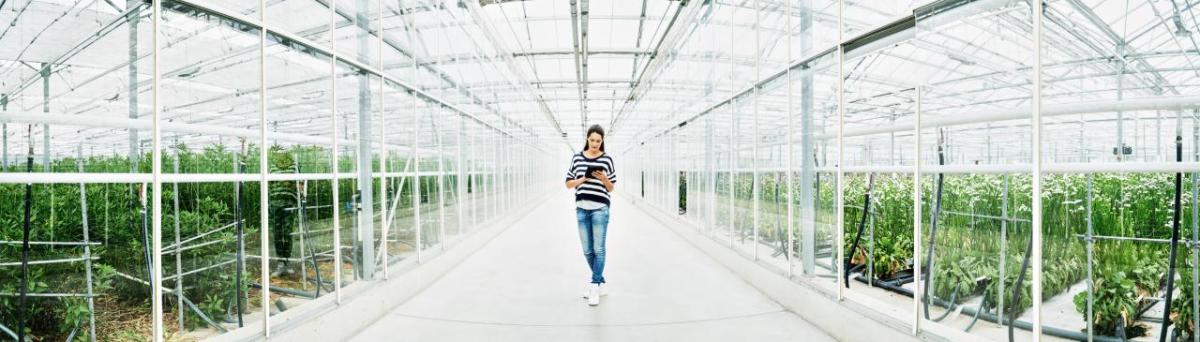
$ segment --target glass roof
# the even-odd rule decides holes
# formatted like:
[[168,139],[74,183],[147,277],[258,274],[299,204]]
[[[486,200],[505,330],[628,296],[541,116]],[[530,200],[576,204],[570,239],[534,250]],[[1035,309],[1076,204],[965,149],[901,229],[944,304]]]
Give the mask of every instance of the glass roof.
[[[301,133],[312,117],[329,114],[316,100],[328,93],[329,49],[350,63],[338,68],[352,89],[354,72],[379,71],[404,85],[381,99],[395,106],[416,102],[404,87],[413,87],[438,100],[411,106],[451,105],[495,127],[551,145],[575,148],[585,126],[598,123],[610,128],[617,149],[624,149],[707,113],[735,116],[746,123],[716,118],[717,124],[748,127],[755,111],[761,123],[788,119],[787,105],[800,110],[796,95],[787,96],[785,70],[810,72],[819,131],[829,132],[837,115],[836,48],[841,42],[888,27],[905,18],[916,18],[916,27],[871,38],[873,42],[848,52],[844,63],[847,130],[903,121],[914,112],[914,86],[930,86],[926,108],[933,115],[960,115],[1029,105],[1031,70],[1029,6],[1023,1],[845,1],[813,0],[688,0],[466,1],[270,0],[261,15],[256,2],[221,0],[164,1],[163,56],[165,99],[170,118],[203,125],[255,118],[258,64],[257,23],[269,30],[266,61],[269,106],[281,109],[272,129]],[[129,83],[138,83],[140,119],[149,113],[151,21],[144,1],[9,0],[0,11],[0,59],[0,93],[9,94],[8,112],[42,112],[42,63],[50,63],[49,113],[128,118]],[[1197,3],[1193,1],[1050,0],[1046,9],[1044,68],[1046,105],[1200,93]],[[781,125],[765,125],[760,135],[784,135]],[[140,82],[130,82],[129,53],[139,53],[133,74]],[[1082,120],[1077,115],[1049,118],[1047,124]],[[133,34],[126,12],[139,17],[140,28]],[[115,145],[128,138],[108,130]],[[96,131],[82,139],[103,139],[107,133]],[[395,120],[397,135],[406,130],[402,120]],[[1124,115],[1156,115],[1151,111],[1133,111]],[[734,97],[734,109],[721,105]],[[949,15],[970,20],[939,20]],[[756,96],[745,96],[746,89],[757,89]]]

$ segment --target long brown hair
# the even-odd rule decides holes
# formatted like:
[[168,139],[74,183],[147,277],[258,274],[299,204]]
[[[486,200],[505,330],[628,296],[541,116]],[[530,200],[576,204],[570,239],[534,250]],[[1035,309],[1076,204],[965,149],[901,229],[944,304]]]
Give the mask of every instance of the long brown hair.
[[602,139],[602,142],[599,149],[603,152],[605,151],[605,132],[603,128],[598,124],[594,124],[588,128],[587,132],[585,135],[585,143],[581,151],[586,151],[588,148],[588,144],[587,140],[591,134],[596,133],[600,135]]

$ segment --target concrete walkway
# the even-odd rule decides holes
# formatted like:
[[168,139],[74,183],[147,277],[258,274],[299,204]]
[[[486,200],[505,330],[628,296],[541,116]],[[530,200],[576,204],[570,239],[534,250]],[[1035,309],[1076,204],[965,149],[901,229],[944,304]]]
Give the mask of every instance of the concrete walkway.
[[775,341],[833,341],[831,337],[769,299],[654,220],[619,195],[611,209],[606,276],[610,293],[597,308],[588,306],[581,295],[590,278],[580,247],[570,193],[545,203],[422,292],[358,334],[354,341]]

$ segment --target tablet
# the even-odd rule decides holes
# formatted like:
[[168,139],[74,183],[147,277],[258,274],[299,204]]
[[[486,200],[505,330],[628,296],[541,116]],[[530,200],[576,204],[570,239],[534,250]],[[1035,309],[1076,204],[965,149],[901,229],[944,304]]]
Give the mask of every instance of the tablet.
[[596,171],[605,171],[605,167],[595,166],[591,166],[586,170],[585,175],[586,178],[595,178],[592,174]]

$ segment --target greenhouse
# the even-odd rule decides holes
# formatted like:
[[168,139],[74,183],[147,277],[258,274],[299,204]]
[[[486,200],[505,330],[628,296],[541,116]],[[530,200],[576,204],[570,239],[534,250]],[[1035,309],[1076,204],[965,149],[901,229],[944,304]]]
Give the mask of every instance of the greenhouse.
[[[479,340],[767,340],[1200,341],[1200,8],[1198,0],[128,0],[0,0],[0,257],[0,341]],[[584,234],[584,213],[594,212],[571,175],[602,185],[609,251],[605,270],[604,232]],[[575,165],[594,161],[592,139],[608,161],[605,178]],[[610,277],[612,293],[602,298],[597,273]],[[595,292],[578,299],[590,271]]]

